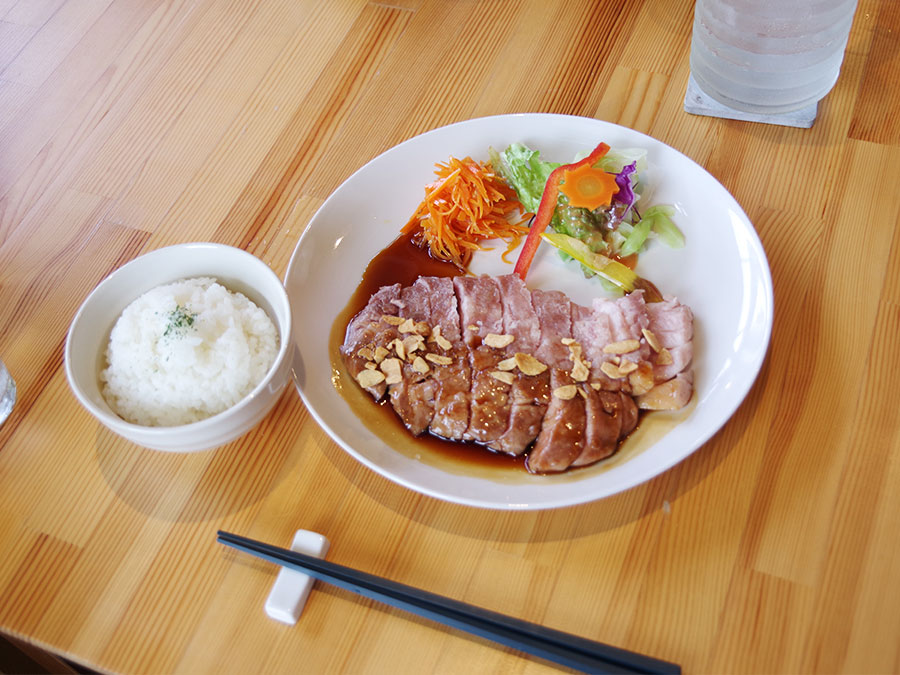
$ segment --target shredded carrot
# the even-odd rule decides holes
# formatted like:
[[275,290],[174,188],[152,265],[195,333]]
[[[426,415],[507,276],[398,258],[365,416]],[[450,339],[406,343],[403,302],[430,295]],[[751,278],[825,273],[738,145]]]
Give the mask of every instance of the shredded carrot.
[[613,196],[619,188],[615,181],[615,176],[599,168],[595,168],[588,164],[584,164],[564,172],[560,190],[568,199],[569,205],[576,207],[584,207],[592,210],[610,204]]
[[452,157],[447,162],[436,164],[436,181],[426,186],[425,197],[403,229],[404,233],[416,233],[422,243],[427,243],[434,257],[452,262],[466,270],[474,252],[483,249],[481,242],[493,239],[505,240],[508,245],[503,257],[516,248],[521,238],[528,233],[527,222],[532,214],[524,214],[518,220],[512,215],[524,211],[515,192],[493,169],[489,163],[480,163],[467,157],[462,160]]

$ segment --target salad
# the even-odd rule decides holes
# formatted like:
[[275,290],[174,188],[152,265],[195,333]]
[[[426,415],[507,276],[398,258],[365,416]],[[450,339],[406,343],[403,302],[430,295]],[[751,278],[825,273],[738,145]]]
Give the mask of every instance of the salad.
[[539,152],[517,142],[500,152],[490,148],[490,163],[481,163],[469,157],[436,164],[436,180],[425,187],[425,197],[402,230],[438,259],[449,261],[466,270],[474,252],[481,249],[484,241],[500,239],[508,243],[503,259],[517,247],[522,236],[526,238],[514,270],[524,281],[540,242],[545,241],[559,250],[564,259],[577,261],[586,277],[597,277],[607,290],[621,293],[644,287],[650,299],[662,299],[658,289],[633,271],[639,254],[653,237],[674,248],[684,246],[684,237],[673,221],[674,207],[667,205],[639,206],[642,189],[641,175],[647,165],[646,150],[613,150],[602,142],[585,157],[568,165],[541,160]]
[[655,238],[674,249],[684,246],[684,236],[672,220],[675,210],[671,205],[655,205],[645,209],[638,204],[643,187],[641,176],[647,165],[646,150],[612,150],[602,142],[586,157],[568,165],[542,160],[539,152],[519,143],[514,143],[501,152],[490,149],[491,164],[515,191],[524,209],[536,214],[515,271],[524,278],[541,239],[559,249],[564,258],[577,260],[587,278],[597,276],[608,290],[630,291],[641,283],[633,269],[637,255],[644,250],[648,241]]

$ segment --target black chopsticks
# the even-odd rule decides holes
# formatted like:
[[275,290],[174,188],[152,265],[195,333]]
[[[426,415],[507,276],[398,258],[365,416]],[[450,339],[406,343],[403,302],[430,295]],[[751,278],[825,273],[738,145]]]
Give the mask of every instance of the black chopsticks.
[[303,572],[314,578],[386,604],[479,636],[579,671],[603,673],[681,673],[680,666],[504,615],[324,560],[219,530],[216,541],[277,564]]

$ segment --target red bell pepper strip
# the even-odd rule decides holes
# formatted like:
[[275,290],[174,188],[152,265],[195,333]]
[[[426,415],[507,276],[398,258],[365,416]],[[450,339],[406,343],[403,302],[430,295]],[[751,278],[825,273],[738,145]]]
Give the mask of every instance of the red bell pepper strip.
[[609,151],[610,147],[602,141],[588,156],[578,162],[559,166],[551,172],[545,185],[537,212],[514,268],[514,272],[524,281],[541,240],[541,234],[546,230],[552,219],[557,203],[559,195],[559,188],[563,173],[587,164],[593,165]]

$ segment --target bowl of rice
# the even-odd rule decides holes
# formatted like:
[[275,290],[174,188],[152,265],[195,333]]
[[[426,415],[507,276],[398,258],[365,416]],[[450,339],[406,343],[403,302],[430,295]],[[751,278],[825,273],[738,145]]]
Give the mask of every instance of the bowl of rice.
[[263,261],[240,249],[215,243],[190,243],[161,248],[134,259],[111,273],[90,293],[74,317],[65,343],[65,368],[70,387],[81,404],[108,429],[143,447],[170,452],[193,452],[215,448],[244,435],[267,415],[290,381],[291,311],[283,283]]

